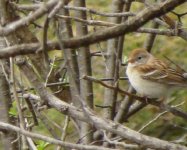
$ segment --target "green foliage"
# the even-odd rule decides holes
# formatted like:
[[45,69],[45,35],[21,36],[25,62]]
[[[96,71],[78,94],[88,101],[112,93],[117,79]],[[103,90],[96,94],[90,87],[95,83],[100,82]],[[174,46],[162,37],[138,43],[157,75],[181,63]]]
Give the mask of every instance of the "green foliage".
[[35,143],[37,143],[37,150],[45,150],[49,144],[48,142],[44,142],[44,141],[39,140]]
[[9,111],[9,115],[14,116],[12,117],[16,117],[18,115],[16,106],[16,102],[14,101],[12,104],[12,106]]

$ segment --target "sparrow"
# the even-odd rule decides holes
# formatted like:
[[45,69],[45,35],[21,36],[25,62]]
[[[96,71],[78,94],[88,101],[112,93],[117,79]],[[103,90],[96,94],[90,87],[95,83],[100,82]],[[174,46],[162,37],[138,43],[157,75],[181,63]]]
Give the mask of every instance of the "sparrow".
[[177,87],[187,87],[187,78],[184,77],[185,72],[184,70],[178,67],[176,68],[172,67],[167,63],[155,57],[150,53],[143,49],[134,49],[136,50],[132,50],[130,54],[128,59],[128,63],[126,71],[129,81],[132,86],[136,91],[138,93],[142,96],[148,98],[154,98],[163,99],[167,97],[170,93],[170,91],[171,91]]

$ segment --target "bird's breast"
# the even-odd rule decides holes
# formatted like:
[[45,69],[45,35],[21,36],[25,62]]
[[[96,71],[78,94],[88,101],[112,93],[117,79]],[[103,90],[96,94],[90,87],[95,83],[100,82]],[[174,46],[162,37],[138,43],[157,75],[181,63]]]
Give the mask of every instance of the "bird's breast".
[[168,92],[168,87],[166,85],[155,82],[150,81],[142,78],[142,73],[138,72],[137,70],[130,66],[128,66],[126,72],[126,73],[128,77],[129,81],[133,87],[137,92],[138,93],[142,96],[145,96],[149,98],[157,98],[166,97]]

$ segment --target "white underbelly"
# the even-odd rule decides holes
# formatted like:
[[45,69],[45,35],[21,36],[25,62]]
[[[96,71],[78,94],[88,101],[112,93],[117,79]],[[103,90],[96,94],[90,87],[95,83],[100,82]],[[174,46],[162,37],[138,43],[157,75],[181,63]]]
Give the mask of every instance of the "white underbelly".
[[[142,78],[140,74],[139,74],[135,71],[133,71],[133,72],[128,69],[127,68],[127,72],[126,72],[129,79],[129,81],[133,87],[137,92],[138,93],[142,96],[145,96],[149,98],[157,98],[166,97],[168,93],[168,87],[165,85],[158,83],[146,80]],[[131,72],[131,75],[129,75],[129,72]]]

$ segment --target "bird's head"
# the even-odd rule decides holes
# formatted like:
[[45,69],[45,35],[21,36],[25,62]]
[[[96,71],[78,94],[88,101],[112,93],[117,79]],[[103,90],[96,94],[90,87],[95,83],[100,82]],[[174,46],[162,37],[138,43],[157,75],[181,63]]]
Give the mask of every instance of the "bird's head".
[[134,49],[134,51],[133,49],[129,55],[128,62],[128,63],[134,66],[143,65],[141,64],[146,64],[149,59],[150,59],[152,55],[145,50],[143,49]]

